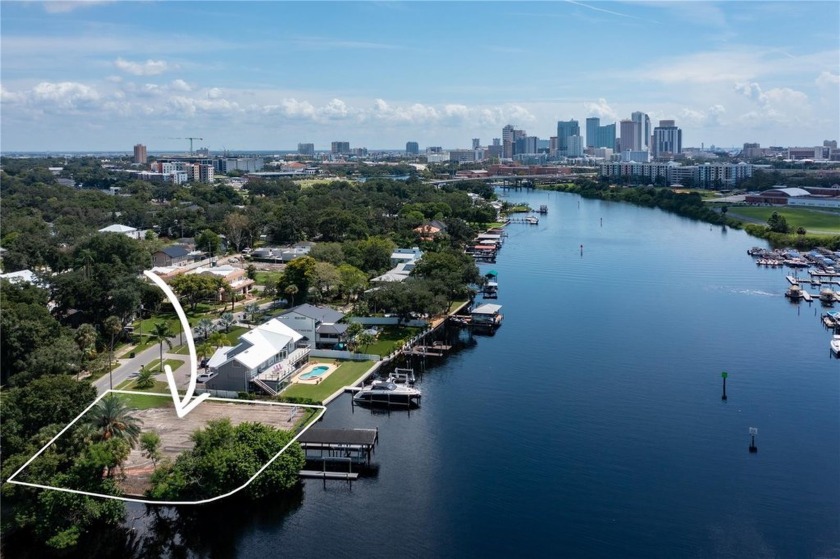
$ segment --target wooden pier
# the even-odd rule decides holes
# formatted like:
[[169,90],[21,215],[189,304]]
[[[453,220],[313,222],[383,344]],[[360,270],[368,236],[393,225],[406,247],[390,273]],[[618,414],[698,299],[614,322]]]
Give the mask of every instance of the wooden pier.
[[431,346],[421,345],[414,346],[403,351],[404,355],[410,355],[426,357],[443,357],[447,352],[451,350],[452,346],[435,343]]
[[338,461],[348,461],[359,464],[370,463],[371,456],[378,441],[378,429],[333,429],[311,428],[302,434],[298,441],[304,451],[307,460],[312,460],[325,462]]

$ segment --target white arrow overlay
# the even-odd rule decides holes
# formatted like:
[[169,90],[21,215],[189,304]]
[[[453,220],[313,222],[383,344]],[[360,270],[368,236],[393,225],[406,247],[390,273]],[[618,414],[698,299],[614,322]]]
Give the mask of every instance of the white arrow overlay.
[[195,347],[191,327],[185,313],[173,291],[161,278],[151,271],[144,271],[145,275],[155,283],[165,294],[173,306],[180,320],[183,332],[186,337],[189,353],[189,370],[190,378],[186,393],[182,401],[178,392],[174,375],[169,365],[163,366],[178,417],[182,418],[195,408],[203,401],[209,397],[209,393],[204,393],[193,399],[192,398],[196,387],[198,366]]

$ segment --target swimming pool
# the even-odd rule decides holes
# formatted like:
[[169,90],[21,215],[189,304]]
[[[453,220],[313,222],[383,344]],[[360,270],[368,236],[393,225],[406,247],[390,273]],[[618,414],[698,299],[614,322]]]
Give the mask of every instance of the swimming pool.
[[319,377],[329,370],[329,366],[323,366],[323,365],[314,368],[306,373],[301,374],[298,378],[301,380],[310,380]]

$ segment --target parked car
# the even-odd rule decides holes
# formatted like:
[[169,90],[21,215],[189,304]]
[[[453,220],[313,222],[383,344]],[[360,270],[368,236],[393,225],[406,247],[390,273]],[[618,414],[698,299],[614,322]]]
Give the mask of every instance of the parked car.
[[202,383],[204,383],[213,378],[218,374],[214,372],[204,372],[206,373],[199,374],[197,378],[197,382]]

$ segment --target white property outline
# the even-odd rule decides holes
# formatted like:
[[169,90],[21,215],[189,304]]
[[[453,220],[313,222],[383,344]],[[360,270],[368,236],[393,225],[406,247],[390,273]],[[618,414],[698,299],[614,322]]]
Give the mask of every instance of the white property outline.
[[321,413],[298,433],[275,455],[241,486],[221,495],[207,499],[196,501],[172,501],[152,500],[103,494],[79,490],[51,486],[15,480],[14,478],[27,467],[104,397],[110,393],[137,394],[167,397],[168,394],[129,391],[121,390],[108,390],[101,395],[56,435],[42,448],[8,478],[5,482],[43,489],[59,491],[95,497],[105,498],[127,502],[135,502],[144,504],[168,506],[181,505],[196,505],[210,503],[235,494],[248,486],[269,466],[282,454],[326,412],[326,406],[320,405],[295,404],[210,397],[202,398],[216,401],[231,402],[239,404],[266,405],[320,409]]

